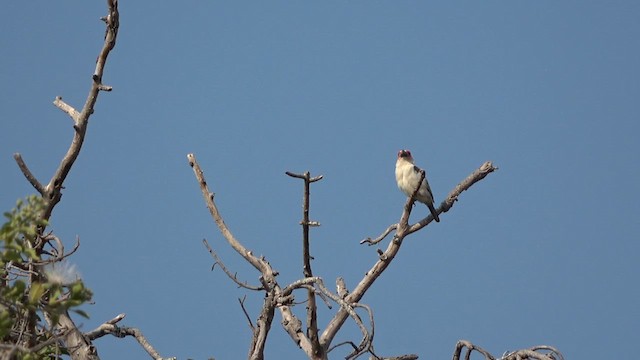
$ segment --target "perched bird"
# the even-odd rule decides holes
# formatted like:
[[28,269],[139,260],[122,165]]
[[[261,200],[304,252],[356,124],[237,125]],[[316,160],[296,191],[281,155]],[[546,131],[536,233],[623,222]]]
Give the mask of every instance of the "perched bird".
[[[398,187],[406,196],[410,197],[416,189],[421,176],[420,173],[421,169],[414,165],[414,161],[410,151],[408,150],[399,150],[397,158],[395,172]],[[420,184],[420,188],[416,195],[416,200],[426,205],[429,209],[435,221],[440,222],[439,217],[434,206],[434,202],[433,195],[426,177],[425,175],[424,181]]]

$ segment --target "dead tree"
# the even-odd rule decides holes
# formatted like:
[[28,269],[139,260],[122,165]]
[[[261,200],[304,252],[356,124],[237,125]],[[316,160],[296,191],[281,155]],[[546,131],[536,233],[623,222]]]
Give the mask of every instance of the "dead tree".
[[[309,219],[310,184],[320,180],[322,176],[311,177],[309,171],[302,174],[286,172],[287,176],[304,180],[302,229],[303,259],[303,277],[285,286],[279,284],[276,272],[264,256],[258,256],[244,246],[233,234],[225,223],[214,201],[214,193],[210,191],[204,175],[193,154],[188,154],[187,159],[193,169],[208,208],[217,226],[229,245],[259,272],[260,285],[252,286],[238,280],[236,275],[228,269],[206,240],[203,241],[215,262],[236,284],[249,290],[265,292],[264,303],[255,324],[250,319],[242,299],[240,303],[253,331],[248,359],[264,359],[264,348],[276,311],[280,313],[282,327],[310,360],[328,360],[328,354],[339,345],[350,345],[353,349],[346,359],[354,359],[368,352],[373,359],[417,359],[418,355],[410,354],[384,358],[375,353],[373,343],[375,330],[372,308],[359,302],[367,291],[391,263],[398,253],[404,240],[407,236],[424,228],[434,220],[431,214],[414,224],[408,223],[418,189],[406,201],[399,222],[389,226],[375,239],[369,238],[362,240],[361,244],[376,245],[393,233],[385,251],[378,249],[378,257],[359,283],[350,291],[346,287],[342,278],[336,279],[336,291],[327,288],[322,277],[312,274],[309,240],[309,229],[320,224]],[[496,170],[491,162],[485,162],[452,190],[436,210],[439,215],[450,210],[463,192]],[[503,360],[531,358],[550,360],[562,354],[550,347],[538,347],[509,353]],[[353,320],[363,334],[359,342],[348,341],[332,346],[332,341],[347,319]],[[329,306],[332,302],[338,305],[338,310],[322,330],[317,323],[317,301],[318,297]],[[298,289],[306,293],[306,325],[291,311],[294,304],[294,293]],[[458,360],[463,346],[469,349],[465,359],[469,358],[472,351],[479,351],[491,360],[496,358],[465,341],[459,341],[453,359]],[[358,314],[357,309],[363,309],[367,315],[367,322]],[[546,349],[552,349],[551,354],[539,353]],[[420,183],[424,180],[425,174],[422,170]]]
[[[255,324],[251,320],[241,300],[241,306],[248,318],[253,332],[248,359],[263,359],[265,345],[276,312],[280,313],[282,327],[310,359],[328,359],[328,354],[338,346],[349,345],[354,349],[347,358],[352,359],[368,353],[375,359],[418,359],[417,355],[410,354],[393,357],[381,357],[376,354],[373,344],[375,329],[373,311],[368,305],[359,302],[367,291],[391,263],[399,251],[405,237],[427,226],[433,219],[429,216],[414,224],[408,223],[417,190],[408,198],[398,223],[390,225],[375,239],[367,238],[360,243],[371,245],[381,243],[389,234],[394,233],[385,250],[378,249],[378,257],[362,279],[352,290],[348,289],[341,278],[337,278],[335,291],[328,288],[322,278],[314,274],[311,267],[310,228],[320,224],[309,219],[310,184],[320,180],[322,176],[313,177],[307,172],[303,174],[287,173],[291,177],[302,179],[304,183],[303,219],[301,223],[303,232],[303,277],[285,286],[278,283],[278,274],[263,256],[257,256],[236,239],[224,222],[214,202],[214,197],[194,156],[190,153],[187,158],[195,173],[210,212],[229,245],[259,272],[259,285],[250,285],[240,281],[228,269],[206,241],[204,241],[215,261],[234,282],[249,290],[265,292],[264,302]],[[59,97],[55,98],[53,104],[72,118],[74,133],[70,146],[48,183],[44,185],[32,173],[20,154],[16,153],[14,157],[23,174],[40,195],[45,204],[39,218],[45,224],[61,199],[64,183],[80,152],[86,136],[89,119],[93,112],[100,91],[111,91],[113,87],[103,84],[103,74],[108,56],[115,46],[119,27],[118,0],[107,0],[109,12],[102,19],[106,25],[104,44],[97,58],[88,96],[81,110],[77,110]],[[108,334],[118,337],[133,336],[153,359],[163,359],[138,329],[116,325],[126,316],[121,313],[90,332],[80,332],[66,310],[54,318],[45,313],[48,340],[39,343],[38,335],[42,335],[35,310],[28,310],[19,324],[21,334],[5,353],[3,345],[3,358],[12,358],[17,351],[32,352],[54,343],[68,353],[72,359],[100,359],[93,341]],[[29,275],[27,294],[36,290],[32,286],[48,277],[43,270],[44,265],[61,261],[78,250],[79,240],[70,252],[65,252],[62,241],[46,229],[46,225],[39,225],[36,230],[36,235],[29,243],[39,260],[21,264],[19,270]],[[490,162],[486,162],[455,187],[437,209],[439,214],[449,211],[462,192],[497,169]],[[500,360],[531,359],[562,359],[562,355],[553,347],[540,346],[506,353]],[[362,337],[359,342],[348,342],[332,345],[333,339],[347,320],[351,319],[361,331]],[[322,330],[317,321],[318,299],[328,305],[335,303],[339,309]],[[496,357],[466,341],[459,341],[452,359],[458,360],[466,348],[465,360],[475,351],[492,360]],[[293,312],[295,294],[299,289],[305,293],[307,308],[305,326]],[[364,320],[361,315],[362,311],[368,316]]]

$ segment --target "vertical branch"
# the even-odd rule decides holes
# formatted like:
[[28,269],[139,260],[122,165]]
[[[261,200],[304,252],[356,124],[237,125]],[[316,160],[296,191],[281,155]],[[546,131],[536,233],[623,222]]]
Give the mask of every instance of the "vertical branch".
[[109,14],[101,19],[106,23],[104,44],[96,61],[96,67],[92,79],[92,84],[82,110],[79,112],[70,105],[64,102],[60,96],[56,97],[53,104],[71,117],[74,123],[74,136],[70,145],[58,168],[55,172],[47,185],[43,186],[33,175],[18,153],[13,155],[19,167],[27,179],[42,196],[46,202],[46,206],[41,216],[43,220],[48,220],[56,204],[60,201],[63,184],[80,152],[85,138],[89,118],[94,112],[94,107],[100,91],[111,91],[112,87],[102,84],[102,78],[107,58],[110,52],[115,46],[119,25],[118,0],[108,0]]
[[304,176],[304,184],[303,207],[303,218],[302,222],[303,234],[303,273],[304,277],[311,277],[313,276],[310,262],[311,258],[309,246],[309,216],[310,194],[310,173],[305,171]]
[[[310,174],[307,170],[303,175],[286,172],[287,175],[296,178],[304,179],[303,212],[303,219],[301,223],[303,230],[303,274],[305,278],[309,278],[313,276],[311,265],[311,260],[314,258],[310,255],[309,234],[309,230],[310,226],[318,226],[318,222],[311,222],[309,218],[310,188],[311,183],[321,180],[322,176],[311,178]],[[316,295],[312,288],[307,290],[308,297],[307,306],[307,335],[312,345],[314,355],[320,355],[323,351],[320,345],[318,335],[317,314]]]
[[[53,103],[57,107],[70,116],[73,121],[74,135],[71,143],[59,166],[45,187],[34,177],[19,153],[13,155],[19,167],[27,179],[41,195],[45,202],[45,207],[40,215],[41,220],[48,220],[56,204],[60,201],[64,182],[80,152],[86,134],[89,117],[93,114],[99,91],[111,91],[112,87],[102,84],[102,76],[108,55],[115,45],[119,26],[118,0],[107,0],[109,14],[101,19],[107,24],[103,46],[96,60],[96,67],[92,79],[92,84],[86,102],[80,112],[64,102],[61,97],[56,97]],[[95,349],[91,343],[77,328],[67,313],[62,313],[57,324],[50,324],[63,330],[65,335],[61,337],[72,359],[97,359],[98,357]],[[31,311],[27,316],[28,332],[33,335],[26,340],[26,345],[30,345],[34,338],[36,321],[35,313]],[[39,271],[33,264],[29,264],[30,282],[38,281],[40,276]],[[35,240],[32,245],[37,255],[41,255],[46,242]],[[46,226],[39,226],[37,230],[39,235],[43,234]],[[38,235],[36,239],[43,237]],[[48,318],[46,313],[44,319]]]

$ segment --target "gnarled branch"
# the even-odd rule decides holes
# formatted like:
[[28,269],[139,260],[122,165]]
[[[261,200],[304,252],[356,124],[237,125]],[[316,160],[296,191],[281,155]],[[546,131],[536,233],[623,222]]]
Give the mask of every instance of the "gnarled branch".
[[[509,351],[499,358],[497,360],[521,360],[525,359],[548,360],[564,360],[562,353],[553,347],[544,345],[513,351]],[[453,360],[460,360],[463,350],[466,349],[464,359],[469,359],[474,351],[483,355],[486,360],[496,360],[494,356],[484,349],[466,340],[459,340],[454,349]]]
[[[133,336],[148,354],[155,360],[162,360],[163,358],[148,341],[141,331],[139,329],[130,327],[120,327],[115,325],[127,315],[123,314],[119,314],[114,318],[105,322],[95,329],[85,334],[84,335],[91,341],[106,335],[112,335],[119,338],[123,338],[127,336]],[[166,358],[169,359],[176,359],[174,358]]]

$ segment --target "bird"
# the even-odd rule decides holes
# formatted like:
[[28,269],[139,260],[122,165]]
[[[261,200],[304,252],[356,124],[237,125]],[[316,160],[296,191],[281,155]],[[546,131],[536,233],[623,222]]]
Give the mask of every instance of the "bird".
[[[396,179],[398,188],[407,196],[410,197],[418,186],[421,176],[420,171],[422,170],[414,164],[414,160],[410,151],[403,149],[398,152],[395,170]],[[426,177],[425,175],[424,181],[420,184],[420,188],[416,195],[416,200],[426,205],[429,209],[436,223],[440,221],[438,214],[434,206],[434,201],[432,192]]]

